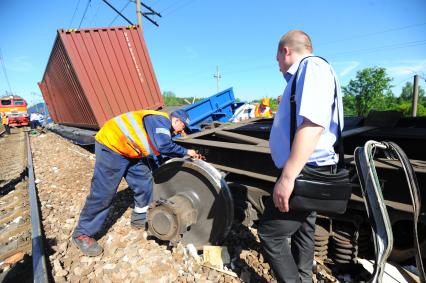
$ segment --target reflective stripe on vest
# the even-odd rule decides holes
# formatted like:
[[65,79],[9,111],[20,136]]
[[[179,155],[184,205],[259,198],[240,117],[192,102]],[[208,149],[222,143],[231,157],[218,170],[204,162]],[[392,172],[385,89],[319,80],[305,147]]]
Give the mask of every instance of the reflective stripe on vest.
[[138,158],[151,156],[154,160],[156,156],[160,155],[145,128],[144,118],[150,115],[155,115],[162,116],[169,119],[168,115],[166,113],[150,110],[142,110],[138,111],[133,111],[126,113],[124,113],[107,121],[96,135],[95,140],[119,154],[131,158]]
[[[132,126],[135,131],[137,136],[143,145],[149,156],[150,155],[155,156],[148,142],[146,137],[142,132],[139,126],[130,111],[129,113],[126,113],[126,116],[129,120]],[[134,141],[131,137],[130,133],[125,125],[123,120],[122,120],[121,116],[119,116],[114,118],[123,134],[135,145],[137,145],[136,141]]]

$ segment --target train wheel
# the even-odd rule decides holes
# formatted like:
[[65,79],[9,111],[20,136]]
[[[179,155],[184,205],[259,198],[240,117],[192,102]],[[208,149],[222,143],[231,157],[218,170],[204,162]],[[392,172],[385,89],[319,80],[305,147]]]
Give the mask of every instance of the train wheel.
[[234,212],[232,196],[226,183],[220,173],[212,166],[204,161],[187,159],[175,158],[164,164],[154,172],[154,182],[153,201],[148,210],[148,233],[161,240],[169,241],[173,244],[180,241],[184,244],[192,243],[198,249],[202,249],[203,245],[214,245],[220,243],[227,235],[232,225]]

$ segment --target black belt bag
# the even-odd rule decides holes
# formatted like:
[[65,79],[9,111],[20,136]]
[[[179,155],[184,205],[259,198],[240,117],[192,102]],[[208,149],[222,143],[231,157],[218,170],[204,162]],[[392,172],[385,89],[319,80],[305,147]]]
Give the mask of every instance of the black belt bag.
[[289,202],[290,210],[305,211],[316,211],[322,214],[343,214],[346,210],[347,204],[351,195],[353,184],[350,183],[350,176],[349,171],[345,169],[341,169],[334,173],[319,171],[311,167],[305,166],[295,181],[294,189]]
[[[337,111],[338,121],[338,129],[336,142],[333,148],[338,149],[339,155],[339,160],[336,173],[332,173],[325,171],[320,167],[317,168],[305,166],[300,174],[296,179],[294,189],[291,197],[289,203],[290,210],[305,211],[316,211],[322,214],[343,214],[346,210],[347,204],[350,197],[353,185],[350,181],[350,175],[348,170],[344,168],[344,157],[343,144],[341,134],[339,107],[337,93],[337,85],[335,80],[334,103]],[[290,133],[290,146],[293,142],[296,130],[296,87],[297,75],[300,67],[300,63],[298,69],[294,76],[291,88],[290,103],[291,108]],[[318,56],[309,56],[301,60],[301,62],[308,57],[316,57]],[[328,63],[325,59],[319,57],[325,61]]]

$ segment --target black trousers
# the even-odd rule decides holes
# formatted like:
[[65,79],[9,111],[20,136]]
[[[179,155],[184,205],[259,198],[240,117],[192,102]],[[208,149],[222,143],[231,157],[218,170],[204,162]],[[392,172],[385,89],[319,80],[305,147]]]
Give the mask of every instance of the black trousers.
[[264,256],[272,268],[276,277],[279,282],[312,282],[312,273],[314,254],[314,237],[316,217],[316,212],[302,212],[290,211],[286,213],[281,212],[275,207],[271,197],[266,203],[266,207],[258,229],[258,234],[260,238]]
[[[261,243],[264,256],[271,266],[278,281],[279,282],[304,282],[302,283],[312,282],[312,272],[314,256],[314,249],[315,241],[314,237],[316,217],[316,212],[312,212],[290,211],[286,213],[279,211],[274,205],[272,196],[265,202],[265,210],[258,228],[258,233]],[[330,173],[336,172],[337,166],[333,165],[318,167],[312,167],[307,165],[315,170]]]
[[[272,196],[265,202],[265,211],[260,222],[258,229],[258,234],[261,241],[263,253],[273,270],[278,282],[304,282],[302,283],[312,282],[312,272],[314,256],[315,241],[314,237],[316,217],[316,211],[311,212],[291,211],[285,213],[279,211],[274,205]],[[337,165],[332,165],[317,167],[306,165],[317,171],[333,173],[337,172]]]

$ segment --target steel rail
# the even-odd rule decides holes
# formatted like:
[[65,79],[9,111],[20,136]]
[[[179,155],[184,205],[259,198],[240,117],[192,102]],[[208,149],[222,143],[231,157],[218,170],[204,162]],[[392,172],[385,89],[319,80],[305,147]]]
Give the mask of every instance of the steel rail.
[[32,155],[29,137],[27,132],[26,134],[27,151],[28,167],[28,187],[29,191],[30,211],[32,231],[32,249],[33,271],[33,282],[38,283],[42,283],[49,282],[47,272],[46,262],[46,258],[44,250],[43,237],[42,233],[38,202],[36,190],[35,185],[35,181],[33,168]]

